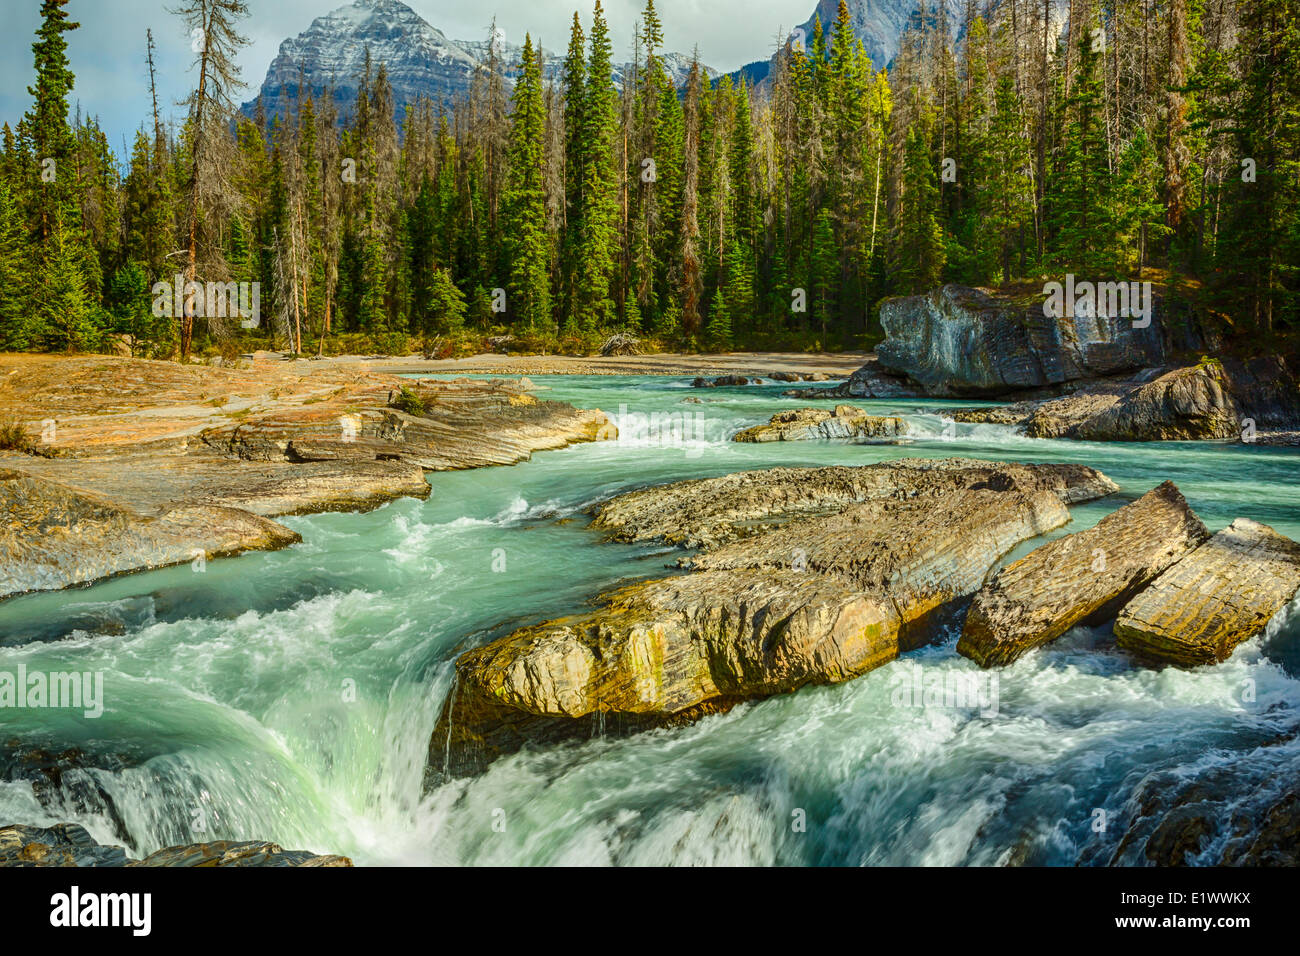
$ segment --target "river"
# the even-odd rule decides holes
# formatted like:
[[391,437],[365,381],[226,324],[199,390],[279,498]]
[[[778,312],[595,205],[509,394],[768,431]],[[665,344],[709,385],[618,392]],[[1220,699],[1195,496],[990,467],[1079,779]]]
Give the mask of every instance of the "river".
[[[0,670],[102,672],[105,713],[93,719],[76,710],[0,709],[0,823],[80,822],[101,842],[125,844],[134,856],[174,844],[219,839],[270,839],[288,848],[347,854],[358,864],[1053,864],[1143,862],[1120,842],[1142,805],[1196,786],[1221,820],[1254,821],[1269,799],[1300,777],[1300,600],[1224,664],[1192,671],[1143,669],[1113,648],[1106,630],[1077,629],[997,675],[997,707],[900,705],[899,688],[973,670],[949,639],[848,683],[748,704],[686,728],[521,753],[498,761],[480,776],[421,791],[426,751],[459,651],[515,625],[576,610],[596,592],[619,581],[661,574],[677,552],[605,542],[587,528],[583,511],[592,501],[647,484],[777,465],[864,464],[907,456],[1079,462],[1099,468],[1121,485],[1121,494],[1073,509],[1074,532],[1170,478],[1213,531],[1244,515],[1300,539],[1300,450],[1200,443],[1104,444],[1027,439],[994,425],[951,425],[941,415],[952,403],[909,399],[854,402],[876,414],[902,414],[915,437],[905,445],[812,442],[741,446],[725,439],[780,409],[815,403],[780,398],[783,385],[701,390],[665,377],[539,376],[540,395],[624,415],[625,439],[543,453],[518,466],[432,474],[429,501],[400,500],[366,514],[329,514],[281,519],[304,536],[298,547],[117,578],[88,588],[25,596],[0,605]],[[72,753],[60,787],[39,794],[13,770],[15,747]],[[670,415],[639,435],[631,416]],[[1231,828],[1225,822],[1205,849],[1209,859]]]

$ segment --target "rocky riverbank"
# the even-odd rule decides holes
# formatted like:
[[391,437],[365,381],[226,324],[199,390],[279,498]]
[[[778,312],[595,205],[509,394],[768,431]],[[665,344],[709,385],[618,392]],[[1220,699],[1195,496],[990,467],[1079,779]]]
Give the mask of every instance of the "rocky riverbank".
[[1109,441],[1223,440],[1265,444],[1295,444],[1300,423],[1300,397],[1295,380],[1281,358],[1272,357],[1245,361],[1228,358],[1161,372],[1157,370],[1126,381],[1090,384],[1062,397],[1025,401],[999,408],[958,410],[953,416],[956,421],[1013,425],[1030,437]]
[[123,847],[99,844],[80,824],[61,823],[46,827],[12,825],[0,827],[0,867],[352,867],[352,860],[336,855],[319,855],[306,851],[285,850],[275,843],[251,841],[220,841],[176,846],[161,849],[141,859],[130,859]]
[[295,543],[297,534],[269,519],[281,515],[374,508],[397,497],[429,495],[425,472],[517,463],[537,451],[617,436],[605,413],[537,399],[526,382],[491,381],[419,383],[351,366],[309,363],[261,363],[228,369],[106,357],[2,356],[0,360],[0,417],[28,436],[22,446],[0,452],[0,505],[9,519],[0,535],[0,598],[28,591],[85,584],[111,575]]

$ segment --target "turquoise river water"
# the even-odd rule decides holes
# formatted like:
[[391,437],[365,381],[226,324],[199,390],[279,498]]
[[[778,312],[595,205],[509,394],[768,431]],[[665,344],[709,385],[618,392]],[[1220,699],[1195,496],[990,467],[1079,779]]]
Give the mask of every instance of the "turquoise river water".
[[[1300,600],[1223,665],[1190,671],[1141,669],[1113,648],[1106,630],[1078,629],[996,675],[996,705],[909,700],[898,691],[977,670],[954,652],[955,636],[853,681],[741,706],[690,727],[522,753],[495,762],[482,776],[421,790],[427,747],[459,652],[512,626],[571,611],[616,581],[661,574],[676,552],[605,542],[586,527],[584,508],[603,497],[647,484],[777,465],[863,464],[906,456],[1081,462],[1102,469],[1122,486],[1121,494],[1073,510],[1075,531],[1170,478],[1213,530],[1245,515],[1300,539],[1300,451],[1220,444],[1099,444],[1032,440],[999,426],[950,425],[942,416],[949,403],[908,399],[855,404],[908,419],[916,440],[899,446],[825,442],[738,446],[729,434],[802,402],[780,398],[781,385],[698,391],[671,377],[539,377],[544,396],[625,415],[623,439],[539,454],[519,466],[430,475],[429,501],[400,500],[369,513],[284,518],[305,540],[293,548],[128,576],[83,589],[26,596],[0,605],[0,670],[101,672],[105,712],[95,719],[75,710],[0,709],[0,823],[80,822],[97,838],[142,854],[173,844],[215,839],[265,839],[290,848],[347,854],[366,864],[950,864],[1143,862],[1123,834],[1155,825],[1150,811],[1195,786],[1219,822],[1198,860],[1209,860],[1300,774]],[[67,757],[60,787],[34,786],[13,754],[35,747]],[[677,416],[640,431],[634,415]]]

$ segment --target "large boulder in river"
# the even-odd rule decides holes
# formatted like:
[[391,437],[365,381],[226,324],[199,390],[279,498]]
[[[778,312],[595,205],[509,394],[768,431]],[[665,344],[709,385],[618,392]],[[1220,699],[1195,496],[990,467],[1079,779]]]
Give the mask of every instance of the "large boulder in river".
[[1031,649],[1057,638],[1078,623],[1098,623],[1111,617],[1144,586],[1208,539],[1209,533],[1171,482],[1166,482],[1137,500],[1102,519],[1095,527],[1050,542],[1004,568],[977,593],[966,616],[957,651],[984,667],[1009,664]]
[[1120,611],[1113,628],[1118,645],[1146,661],[1191,666],[1220,662],[1230,656],[1235,647],[1264,630],[1270,619],[1300,591],[1300,545],[1265,525],[1241,517],[1159,577]]
[[898,462],[855,468],[781,469],[686,482],[620,496],[601,509],[597,524],[625,539],[657,538],[709,549],[683,560],[690,573],[629,587],[604,597],[595,610],[518,630],[458,658],[455,683],[429,743],[430,776],[474,772],[494,758],[531,742],[551,742],[688,722],[748,700],[854,678],[935,637],[941,625],[952,622],[1001,557],[1017,544],[1069,521],[1064,502],[1108,494],[1114,486],[1098,472],[1078,466],[1015,466],[948,460],[940,462]]
[[901,418],[869,415],[854,406],[837,405],[833,411],[819,408],[806,408],[780,412],[772,416],[768,424],[755,426],[738,432],[731,440],[743,443],[757,443],[821,439],[873,438],[892,438],[907,434],[907,425]]
[[1076,315],[1053,317],[1045,313],[1042,295],[1026,301],[952,283],[927,294],[888,299],[880,305],[880,319],[887,338],[875,349],[880,365],[919,384],[929,394],[937,396],[997,395],[1130,372],[1163,363],[1173,348],[1195,347],[1200,337],[1187,333],[1174,343],[1172,325],[1185,330],[1188,322],[1166,323],[1163,299],[1154,296],[1155,314],[1145,328],[1136,328],[1133,319],[1116,316]]

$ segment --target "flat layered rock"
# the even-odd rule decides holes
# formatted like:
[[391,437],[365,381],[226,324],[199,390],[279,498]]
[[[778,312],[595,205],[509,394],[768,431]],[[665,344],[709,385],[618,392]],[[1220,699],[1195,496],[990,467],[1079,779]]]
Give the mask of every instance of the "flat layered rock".
[[1144,660],[1187,667],[1224,661],[1239,644],[1261,632],[1271,618],[1300,590],[1300,545],[1262,524],[1241,517],[1166,572],[1120,611],[1114,627],[1118,645]]
[[257,550],[274,550],[300,541],[299,534],[273,521],[235,508],[207,505],[171,509],[157,516],[141,515],[97,495],[11,470],[0,470],[0,513],[5,517],[0,529],[0,598],[30,591],[62,588],[132,571],[190,562],[202,555],[205,559]]
[[733,436],[733,441],[754,443],[822,439],[891,438],[906,434],[908,429],[902,418],[869,415],[853,406],[839,405],[833,410],[808,408],[779,412],[772,416],[768,424],[745,429]]
[[232,369],[101,356],[75,357],[0,355],[0,413],[24,427],[27,450],[0,451],[0,510],[6,530],[0,544],[0,598],[26,591],[89,583],[103,577],[254,549],[280,547],[298,540],[297,535],[264,518],[281,515],[372,509],[397,498],[429,496],[425,472],[514,464],[539,451],[618,436],[605,413],[537,399],[530,381],[415,382],[371,371],[363,363],[245,362]]
[[[1020,543],[1069,521],[1064,499],[1084,493],[1107,494],[1109,481],[1091,469],[1008,467],[952,460],[913,468],[902,464],[840,469],[778,469],[631,493],[611,501],[601,516],[631,518],[647,507],[649,491],[667,492],[668,512],[683,519],[675,531],[678,543],[707,541],[707,550],[682,561],[690,573],[630,587],[603,598],[597,610],[524,628],[465,654],[456,663],[456,682],[429,743],[430,778],[478,771],[493,759],[523,746],[687,723],[745,701],[857,677],[930,639],[957,616],[1002,556]],[[654,520],[621,527],[630,534],[668,538],[664,513]],[[711,500],[715,507],[684,511],[684,503]]]
[[977,593],[966,616],[957,651],[984,667],[1010,664],[1031,649],[1055,639],[1077,624],[1094,623],[1111,617],[1141,589],[1208,539],[1209,533],[1173,484],[1167,481],[1146,495],[1102,519],[1096,526],[1049,543],[1003,569]]
[[141,860],[130,859],[122,847],[101,845],[79,824],[61,823],[46,827],[15,825],[0,827],[0,867],[116,867],[131,866],[156,867],[351,867],[351,860],[344,856],[314,854],[308,851],[286,851],[275,843],[220,841],[171,847],[160,850]]
[[1112,480],[1093,468],[1072,464],[1017,464],[961,459],[905,459],[857,467],[783,468],[736,473],[715,478],[683,481],[622,494],[598,507],[593,526],[624,542],[657,540],[686,547],[711,547],[758,532],[797,516],[823,514],[876,499],[938,498],[958,489],[985,486],[997,489],[1050,490],[1067,506],[1100,498],[1119,490]]

